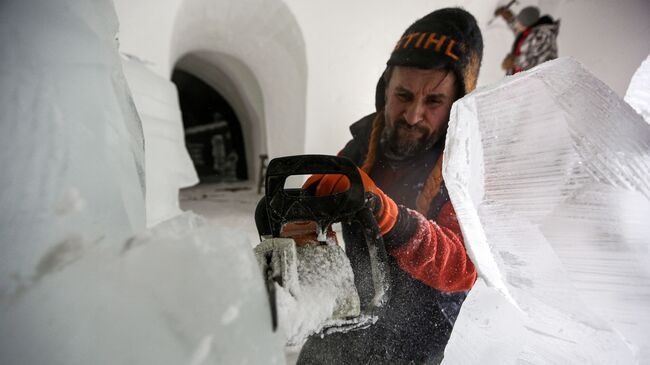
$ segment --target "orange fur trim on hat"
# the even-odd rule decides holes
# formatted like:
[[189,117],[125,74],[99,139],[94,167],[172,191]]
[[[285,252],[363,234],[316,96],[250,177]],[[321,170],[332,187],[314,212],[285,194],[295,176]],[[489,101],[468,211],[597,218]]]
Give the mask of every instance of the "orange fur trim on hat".
[[370,175],[370,171],[374,165],[376,158],[377,150],[379,143],[380,138],[385,124],[384,113],[383,111],[379,111],[373,121],[373,126],[369,143],[368,148],[368,152],[365,160],[361,168],[365,172]]
[[480,65],[480,58],[476,52],[471,52],[468,63],[465,68],[463,77],[464,75],[465,92],[469,93],[476,88]]
[[416,210],[420,213],[426,216],[430,208],[431,203],[436,195],[440,192],[440,189],[442,181],[442,165],[443,155],[442,152],[438,159],[434,168],[428,177],[425,183],[423,190],[419,194],[416,203]]

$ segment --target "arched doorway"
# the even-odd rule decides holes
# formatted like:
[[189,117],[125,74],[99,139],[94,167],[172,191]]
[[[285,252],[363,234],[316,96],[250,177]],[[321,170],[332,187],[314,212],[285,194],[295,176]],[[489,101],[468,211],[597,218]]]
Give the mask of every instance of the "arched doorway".
[[248,179],[248,173],[245,143],[239,118],[231,106],[221,94],[207,83],[192,73],[179,69],[175,69],[172,75],[172,80],[177,86],[185,134],[185,142],[197,172],[202,183],[239,181]]
[[261,156],[267,155],[271,158],[280,156],[305,153],[307,77],[306,51],[301,29],[290,10],[282,0],[255,0],[244,2],[233,0],[216,1],[202,0],[182,0],[176,17],[171,46],[171,60],[174,67],[192,73],[220,92],[233,108],[239,118],[245,143],[249,181],[259,181],[262,170]]

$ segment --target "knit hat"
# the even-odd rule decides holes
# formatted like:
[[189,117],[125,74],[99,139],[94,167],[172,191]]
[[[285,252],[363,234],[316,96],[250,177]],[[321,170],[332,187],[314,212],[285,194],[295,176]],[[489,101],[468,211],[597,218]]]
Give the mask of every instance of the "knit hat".
[[[475,89],[483,52],[483,42],[481,32],[474,17],[465,10],[458,8],[443,8],[435,11],[418,20],[409,27],[397,43],[387,63],[388,66],[397,66],[414,67],[422,69],[434,69],[443,68],[453,71],[459,83],[461,96]],[[386,80],[381,76],[376,89],[376,103],[377,113],[374,120],[365,161],[360,168],[369,174],[376,160],[380,136],[385,125],[384,113]],[[442,154],[418,196],[416,203],[416,209],[421,213],[427,215],[434,197],[441,193],[442,175]]]
[[536,23],[540,18],[540,12],[539,8],[533,6],[529,6],[521,10],[517,16],[516,19],[521,25],[525,27],[529,27]]
[[396,45],[387,63],[388,66],[404,66],[425,69],[445,68],[453,71],[462,86],[461,96],[475,89],[483,51],[483,42],[481,32],[474,17],[465,10],[458,8],[443,8],[435,11],[418,20],[408,27]]

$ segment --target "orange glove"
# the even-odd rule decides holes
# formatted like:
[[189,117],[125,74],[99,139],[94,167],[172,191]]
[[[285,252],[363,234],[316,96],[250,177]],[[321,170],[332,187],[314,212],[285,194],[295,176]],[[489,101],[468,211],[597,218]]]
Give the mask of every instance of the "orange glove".
[[[370,192],[377,196],[381,202],[381,206],[375,211],[375,215],[381,234],[384,235],[392,229],[396,221],[398,213],[398,209],[395,202],[375,185],[374,181],[362,170],[358,169],[360,175],[366,192]],[[336,193],[344,192],[350,188],[350,184],[349,180],[345,175],[337,174],[317,174],[311,176],[303,185],[303,189],[309,188],[316,184],[315,196],[321,196],[332,195]]]

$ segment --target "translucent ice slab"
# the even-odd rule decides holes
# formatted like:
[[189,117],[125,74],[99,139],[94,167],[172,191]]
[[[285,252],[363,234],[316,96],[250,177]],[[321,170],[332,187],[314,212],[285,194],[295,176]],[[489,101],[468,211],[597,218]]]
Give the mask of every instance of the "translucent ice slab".
[[502,364],[527,363],[634,363],[650,357],[650,346],[646,336],[650,331],[650,197],[650,126],[621,98],[572,59],[558,59],[489,87],[478,90],[454,104],[448,133],[443,174],[459,218],[469,253],[481,274],[461,311],[445,354],[446,364],[494,363]]
[[624,99],[650,124],[650,54],[636,71],[631,80]]

